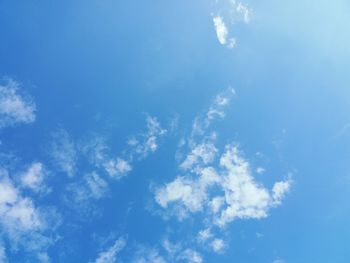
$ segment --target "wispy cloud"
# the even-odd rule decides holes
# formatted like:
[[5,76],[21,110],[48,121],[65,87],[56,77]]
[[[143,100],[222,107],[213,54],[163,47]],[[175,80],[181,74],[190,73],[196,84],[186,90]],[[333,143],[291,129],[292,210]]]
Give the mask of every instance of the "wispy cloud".
[[151,153],[155,152],[158,147],[158,140],[166,134],[167,130],[161,127],[160,123],[158,121],[156,117],[147,116],[146,119],[147,128],[146,132],[140,134],[136,136],[132,136],[128,143],[132,147],[131,153],[132,157],[143,158],[147,157]]
[[71,198],[69,198],[71,203],[73,201],[75,202],[73,203],[82,205],[82,203],[88,201],[92,199],[98,200],[105,196],[109,193],[109,189],[108,184],[97,172],[92,172],[84,175],[79,181],[72,183],[67,186],[67,190]]
[[243,20],[243,22],[247,24],[250,23],[251,19],[251,11],[248,6],[242,3],[243,2],[232,1],[233,8],[234,8],[237,14],[238,18],[239,19]]
[[48,173],[44,166],[41,162],[33,162],[28,168],[25,172],[21,174],[21,179],[20,177],[22,187],[31,189],[35,192],[46,193],[51,190],[46,186],[46,185],[44,181],[45,179],[48,175]]
[[166,263],[165,259],[160,255],[158,250],[154,249],[150,249],[142,248],[144,249],[139,249],[139,251],[135,254],[137,254],[133,260],[132,262],[135,263]]
[[214,252],[219,253],[221,253],[225,248],[225,243],[223,239],[216,238],[211,242],[211,246]]
[[127,161],[118,157],[114,160],[112,159],[107,161],[104,163],[104,167],[109,176],[116,179],[119,179],[123,177],[129,173],[132,169],[132,168],[131,164]]
[[14,125],[24,123],[22,124],[30,123],[34,122],[36,118],[36,106],[32,99],[28,95],[24,96],[20,91],[20,87],[19,83],[12,79],[8,79],[4,84],[0,84],[0,128]]
[[97,263],[112,263],[116,262],[118,254],[121,250],[123,250],[126,244],[126,240],[124,238],[120,238],[116,240],[113,245],[108,248],[104,251],[100,252],[100,253],[97,258],[94,262]]
[[6,252],[5,248],[1,242],[0,243],[0,261],[1,263],[5,263],[8,262],[6,258]]
[[132,262],[135,263],[156,263],[177,262],[200,263],[204,262],[200,253],[193,249],[185,246],[180,242],[178,243],[172,243],[166,238],[159,247],[155,248],[151,248],[140,246],[135,254],[134,258]]
[[231,31],[233,31],[234,27],[237,27],[239,23],[249,24],[251,20],[252,13],[250,8],[245,4],[241,2],[234,0],[226,0],[224,1],[216,1],[215,7],[216,11],[212,14],[213,18],[213,22],[217,38],[220,44],[225,46],[228,48],[234,48],[237,43],[236,37],[233,37]]
[[78,155],[75,143],[66,130],[62,129],[59,129],[52,134],[52,139],[51,146],[49,150],[52,157],[54,163],[59,170],[65,173],[70,177],[74,176],[76,171],[76,163]]

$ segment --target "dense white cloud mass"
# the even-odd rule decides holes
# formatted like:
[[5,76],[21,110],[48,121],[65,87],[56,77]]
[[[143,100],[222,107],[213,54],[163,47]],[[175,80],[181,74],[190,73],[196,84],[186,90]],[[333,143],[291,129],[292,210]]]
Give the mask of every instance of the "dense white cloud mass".
[[0,128],[17,124],[23,123],[25,124],[34,122],[36,117],[35,112],[36,112],[36,108],[35,104],[29,97],[25,97],[19,93],[19,85],[16,81],[9,79],[6,84],[0,85]]
[[6,171],[2,170],[0,172],[0,212],[1,222],[8,230],[12,231],[16,229],[20,229],[25,231],[30,230],[37,230],[41,228],[42,224],[39,213],[34,206],[32,201],[28,198],[23,198],[20,193],[13,185]]
[[54,162],[59,169],[70,177],[74,176],[76,171],[77,152],[75,143],[70,137],[67,131],[63,130],[64,129],[60,129],[52,134],[53,140],[52,140],[50,152]]
[[34,201],[28,197],[24,197],[19,188],[15,187],[6,170],[2,169],[0,172],[0,224],[3,234],[5,234],[10,241],[11,246],[15,249],[19,246],[23,247],[25,251],[29,251],[37,253],[45,253],[45,251],[51,244],[55,242],[54,236],[51,232],[56,228],[59,220],[54,212],[49,209],[45,210],[39,208],[34,205]]
[[95,263],[112,263],[116,262],[118,253],[125,247],[126,243],[126,242],[124,238],[120,238],[116,240],[113,245],[106,250],[100,253],[98,257],[95,261]]
[[[177,208],[182,206],[180,217],[189,212],[199,212],[207,208],[211,211],[212,221],[215,225],[223,226],[236,219],[261,218],[266,217],[270,208],[280,204],[283,197],[290,187],[290,181],[277,182],[274,186],[272,192],[255,182],[254,178],[252,177],[249,163],[242,157],[237,146],[227,144],[225,152],[221,156],[219,162],[219,166],[215,168],[211,166],[205,167],[196,167],[195,176],[179,176],[173,181],[160,188],[156,193],[156,200],[163,208],[167,208],[170,204],[177,203]],[[210,189],[218,186],[223,195],[213,194]]]

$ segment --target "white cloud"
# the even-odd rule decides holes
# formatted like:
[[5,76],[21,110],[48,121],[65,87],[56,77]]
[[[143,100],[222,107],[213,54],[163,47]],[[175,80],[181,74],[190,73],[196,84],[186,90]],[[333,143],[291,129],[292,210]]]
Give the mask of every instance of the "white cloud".
[[227,37],[228,31],[224,22],[223,21],[222,17],[218,16],[215,16],[213,19],[214,24],[216,32],[219,42],[223,45],[225,45],[227,41]]
[[154,249],[143,249],[139,251],[137,256],[136,257],[132,262],[135,263],[166,263],[165,259],[160,255],[158,250]]
[[202,263],[203,259],[201,255],[195,250],[184,246],[182,242],[173,243],[166,239],[162,241],[161,247],[155,248],[149,248],[144,246],[140,246],[137,250],[136,254],[134,257],[133,263],[156,263],[177,262],[198,263]]
[[209,239],[213,237],[213,234],[212,234],[210,229],[208,228],[203,230],[202,230],[198,233],[197,238],[198,242],[203,243],[207,241]]
[[224,240],[216,238],[217,239],[215,239],[211,242],[211,246],[214,252],[219,253],[220,253],[224,250],[225,246],[225,244]]
[[22,246],[24,250],[32,252],[44,252],[46,248],[55,242],[54,237],[55,235],[52,233],[58,225],[59,221],[58,215],[54,211],[49,208],[43,209],[36,207],[33,200],[27,197],[24,197],[19,188],[14,185],[9,176],[7,171],[2,169],[0,172],[0,225],[4,235],[6,235],[12,248],[16,250],[18,246]]
[[242,18],[243,22],[247,24],[250,23],[251,17],[251,12],[249,8],[247,6],[240,2],[239,1],[236,5],[236,11]]
[[108,191],[108,186],[107,182],[100,177],[96,172],[92,172],[92,173],[87,174],[85,178],[87,186],[92,197],[96,199],[100,199],[101,197],[105,196]]
[[[190,143],[194,143],[192,141],[194,137],[199,136],[203,137],[203,136],[211,125],[215,120],[224,118],[226,109],[229,105],[232,99],[235,94],[235,90],[230,87],[223,92],[222,92],[217,95],[204,116],[199,116],[195,118],[193,122],[191,134]],[[206,139],[215,139],[215,133],[210,137]]]
[[2,246],[4,245],[0,243],[0,263],[5,263],[7,262],[6,255],[6,251],[4,246]]
[[266,169],[265,171],[265,168],[261,167],[258,167],[256,170],[257,174],[261,174],[265,173]]
[[287,193],[289,192],[291,185],[291,180],[286,180],[288,181],[283,181],[275,183],[272,190],[273,198],[275,204],[277,205],[281,204],[282,200],[286,194]]
[[129,161],[119,157],[115,158],[111,158],[110,149],[107,145],[104,139],[100,137],[95,137],[93,139],[80,144],[80,149],[85,156],[87,156],[88,160],[96,169],[101,168],[113,179],[120,179],[128,174],[132,169],[131,163]]
[[72,195],[69,198],[69,202],[74,201],[75,204],[85,205],[84,201],[88,201],[88,200],[93,199],[97,200],[100,199],[108,194],[109,190],[107,182],[102,178],[96,172],[92,172],[84,175],[80,181],[73,183],[67,186],[68,193]]
[[216,213],[220,210],[225,203],[225,198],[223,197],[217,196],[213,198],[212,198],[210,202],[209,201],[209,205],[211,212],[215,214]]
[[216,33],[217,38],[220,44],[225,46],[228,48],[234,48],[237,43],[236,38],[231,35],[230,32],[233,31],[233,25],[238,28],[239,23],[249,24],[251,20],[252,14],[251,10],[248,6],[241,2],[234,0],[229,0],[222,4],[218,2],[220,1],[216,1],[215,9],[216,9],[212,15],[213,17],[213,22]]
[[181,169],[188,170],[199,163],[201,163],[204,165],[211,163],[214,159],[217,153],[217,150],[214,144],[210,143],[203,143],[198,145],[197,145],[192,149],[191,153],[187,155],[186,159],[184,161],[180,166]]
[[45,252],[41,252],[37,254],[37,258],[40,263],[50,263],[51,261],[49,255]]
[[10,180],[8,175],[6,171],[2,170],[0,172],[0,213],[1,221],[3,225],[10,230],[18,228],[25,231],[30,230],[36,230],[41,228],[42,224],[39,213],[34,206],[32,201],[28,198],[24,198],[20,196],[20,192],[15,188]]
[[49,191],[49,190],[46,185],[45,186],[44,180],[47,175],[47,171],[45,169],[43,164],[39,162],[35,162],[28,168],[26,172],[24,172],[21,176],[21,181],[22,187],[28,188],[36,192],[45,192]]
[[62,172],[66,173],[70,177],[74,176],[76,170],[77,152],[75,144],[68,133],[68,132],[62,129],[60,129],[52,134],[52,140],[50,152],[52,157],[55,164]]
[[[220,226],[224,226],[228,223],[236,219],[261,218],[266,217],[270,208],[280,204],[285,194],[289,189],[290,185],[290,181],[279,182],[275,184],[271,194],[267,189],[255,182],[250,171],[250,166],[248,162],[242,158],[237,146],[227,145],[226,150],[220,157],[220,166],[216,168],[208,167],[202,169],[196,172],[198,177],[194,179],[187,176],[179,176],[173,181],[158,189],[155,198],[158,204],[165,208],[174,203],[186,210],[181,215],[188,211],[192,213],[202,211],[207,206],[211,212],[214,223]],[[214,194],[211,189],[217,186],[224,195],[222,196]]]
[[132,170],[132,168],[128,161],[125,160],[120,158],[115,159],[117,160],[110,160],[105,162],[104,165],[105,169],[111,178],[119,179],[123,177]]
[[95,261],[95,263],[112,263],[116,262],[118,253],[122,250],[123,250],[126,244],[126,242],[124,238],[118,238],[113,245],[106,250],[101,252],[98,257]]
[[167,208],[171,203],[177,202],[181,204],[185,209],[191,212],[195,212],[202,211],[205,204],[208,199],[208,194],[207,189],[211,186],[218,183],[220,179],[216,172],[212,168],[208,167],[200,171],[200,176],[198,180],[194,180],[189,178],[183,177],[178,177],[172,182],[161,188],[157,190],[156,195],[156,200],[163,208]]
[[35,113],[36,109],[35,103],[29,97],[25,97],[19,94],[19,85],[16,81],[9,79],[6,84],[2,85],[0,83],[0,128],[17,124],[23,123],[25,124],[34,122],[36,117]]
[[187,249],[181,253],[178,257],[178,259],[182,260],[186,260],[189,263],[201,263],[203,262],[203,258],[202,257],[197,251],[191,249]]
[[146,120],[147,126],[147,131],[139,136],[138,135],[139,138],[134,137],[132,138],[128,141],[129,145],[133,147],[132,155],[136,155],[140,158],[142,158],[147,157],[150,153],[154,153],[158,148],[158,139],[161,137],[166,134],[167,130],[162,128],[160,124],[156,118],[155,117],[147,116]]
[[216,132],[210,129],[213,121],[225,117],[225,108],[229,105],[231,98],[235,94],[234,90],[230,89],[218,95],[204,116],[196,117],[189,138],[184,138],[180,147],[185,152],[181,154],[184,160],[179,162],[180,173],[171,181],[155,189],[155,200],[167,215],[175,215],[181,220],[192,215],[198,220],[198,214],[201,215],[203,229],[198,233],[196,238],[197,242],[208,245],[214,252],[219,253],[223,252],[227,246],[223,239],[216,237],[219,231],[224,231],[226,226],[233,221],[247,219],[259,219],[267,217],[271,209],[281,204],[285,194],[289,191],[291,184],[291,178],[275,183],[271,189],[266,188],[253,177],[254,171],[262,172],[261,168],[257,170],[252,169],[251,165],[244,157],[237,144],[227,144],[222,152],[216,146]]
[[221,16],[214,16],[213,19],[213,21],[217,37],[221,45],[224,45],[228,47],[228,48],[232,48],[236,46],[236,42],[235,38],[229,37],[228,34],[229,34],[228,29],[226,25]]

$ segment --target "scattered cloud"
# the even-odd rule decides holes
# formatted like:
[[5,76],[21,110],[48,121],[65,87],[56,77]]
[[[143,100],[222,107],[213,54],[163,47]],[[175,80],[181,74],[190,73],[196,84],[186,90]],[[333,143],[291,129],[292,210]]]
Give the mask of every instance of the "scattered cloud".
[[253,177],[253,171],[265,172],[260,168],[253,169],[237,143],[227,143],[222,151],[216,145],[217,133],[211,130],[211,125],[214,120],[225,118],[225,109],[229,104],[235,91],[231,89],[218,95],[204,116],[196,116],[189,138],[183,140],[181,147],[186,150],[179,164],[180,173],[171,181],[155,189],[155,200],[165,213],[174,215],[182,220],[192,215],[198,214],[202,215],[202,223],[204,227],[197,235],[197,241],[208,245],[214,252],[219,253],[223,252],[227,246],[222,238],[217,237],[213,229],[222,230],[230,223],[238,219],[260,219],[268,216],[270,209],[280,205],[284,197],[290,189],[292,182],[290,175],[286,180],[277,182],[273,186],[271,190],[265,187]]
[[24,95],[20,93],[20,87],[19,83],[12,79],[8,79],[4,84],[0,84],[0,128],[11,126],[22,123],[25,124],[34,122],[36,118],[36,106],[32,99],[28,96],[24,96]]
[[151,153],[155,152],[158,148],[158,141],[160,137],[164,136],[167,132],[167,130],[162,128],[160,124],[157,119],[157,118],[149,116],[147,116],[146,119],[147,127],[147,131],[137,136],[133,136],[128,142],[128,143],[132,148],[132,150],[131,155],[142,159],[146,157]]
[[118,157],[117,159],[113,160],[106,161],[104,164],[105,169],[109,176],[116,179],[119,179],[123,177],[132,170],[132,168],[128,161],[125,160]]
[[96,206],[94,202],[103,198],[110,196],[110,189],[107,181],[102,178],[96,171],[92,171],[94,172],[87,173],[81,178],[78,179],[78,180],[67,185],[63,196],[63,200],[67,206],[75,212],[79,212],[79,220],[84,220],[93,218],[101,215],[102,208]]
[[158,250],[154,249],[147,249],[143,248],[138,250],[137,254],[132,262],[135,263],[166,263],[165,259],[160,255]]
[[156,263],[177,262],[198,263],[202,263],[203,259],[200,253],[195,250],[191,248],[186,247],[185,245],[180,242],[176,243],[171,242],[167,239],[163,240],[161,245],[156,248],[151,248],[143,246],[139,246],[132,262],[135,263]]
[[211,242],[211,246],[214,252],[219,253],[223,252],[224,248],[225,248],[225,244],[224,240],[216,238],[217,239],[215,239]]
[[201,263],[203,262],[203,258],[202,257],[197,251],[191,249],[187,249],[181,253],[178,257],[177,259],[182,260],[184,260],[189,263]]
[[78,154],[77,156],[77,151],[76,146],[74,142],[71,138],[67,131],[63,129],[60,129],[52,134],[52,141],[51,146],[50,153],[56,166],[63,172],[67,174],[70,177],[74,176],[76,171],[76,165]]
[[212,238],[213,236],[213,234],[212,234],[210,229],[208,228],[203,230],[202,229],[199,233],[198,232],[197,239],[199,243],[203,243],[207,241],[207,240]]
[[126,244],[126,240],[124,238],[120,238],[116,240],[112,246],[108,248],[104,251],[100,252],[99,256],[98,257],[94,262],[97,263],[112,263],[116,262],[118,254],[121,250],[123,250]]
[[100,177],[96,172],[92,172],[92,173],[87,174],[84,179],[85,179],[87,192],[86,194],[89,196],[90,196],[95,199],[99,199],[106,195],[108,192],[108,186],[107,182]]
[[21,178],[20,177],[22,187],[31,189],[35,192],[46,193],[50,190],[45,184],[44,181],[47,176],[48,173],[45,168],[43,164],[39,162],[34,162],[36,163],[32,163],[30,167],[28,168],[26,172],[22,173]]

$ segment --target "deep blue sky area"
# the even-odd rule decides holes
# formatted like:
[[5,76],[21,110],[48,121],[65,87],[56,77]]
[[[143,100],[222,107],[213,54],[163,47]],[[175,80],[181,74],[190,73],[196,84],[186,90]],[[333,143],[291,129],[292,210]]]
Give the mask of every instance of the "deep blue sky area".
[[350,2],[343,0],[266,1],[240,0],[121,1],[115,0],[31,0],[0,0],[0,263],[52,262],[125,263],[350,263],[350,109]]

